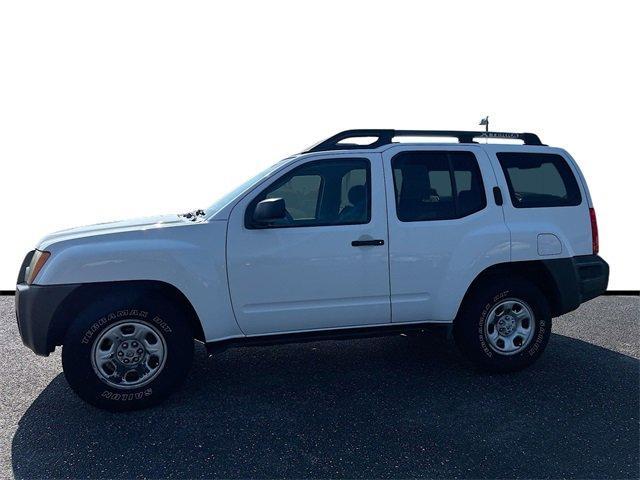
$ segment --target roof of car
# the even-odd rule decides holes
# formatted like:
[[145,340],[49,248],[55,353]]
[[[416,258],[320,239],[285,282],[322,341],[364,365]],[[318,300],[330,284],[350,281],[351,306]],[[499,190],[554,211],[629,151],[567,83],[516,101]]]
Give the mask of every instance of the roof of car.
[[404,130],[382,129],[358,129],[343,131],[324,140],[309,148],[301,153],[307,153],[342,150],[374,150],[379,148],[396,144],[395,138],[419,137],[424,138],[447,138],[456,139],[461,144],[479,144],[478,140],[488,140],[492,139],[505,140],[521,140],[524,145],[545,146],[536,134],[532,133],[496,132],[444,130]]

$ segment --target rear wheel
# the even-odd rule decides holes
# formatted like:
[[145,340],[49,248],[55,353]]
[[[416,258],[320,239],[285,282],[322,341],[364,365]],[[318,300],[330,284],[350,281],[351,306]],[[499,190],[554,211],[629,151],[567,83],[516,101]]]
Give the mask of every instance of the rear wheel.
[[101,301],[82,312],[70,327],[64,339],[62,355],[64,373],[73,390],[84,400],[98,407],[114,411],[133,410],[150,406],[160,402],[176,389],[187,375],[193,356],[193,335],[188,321],[179,309],[160,298],[147,298],[124,303]]
[[534,284],[523,279],[514,279],[510,281],[498,280],[481,284],[466,302],[454,324],[454,336],[457,344],[463,353],[480,366],[495,371],[515,371],[526,367],[534,362],[546,347],[551,333],[551,316],[546,298]]

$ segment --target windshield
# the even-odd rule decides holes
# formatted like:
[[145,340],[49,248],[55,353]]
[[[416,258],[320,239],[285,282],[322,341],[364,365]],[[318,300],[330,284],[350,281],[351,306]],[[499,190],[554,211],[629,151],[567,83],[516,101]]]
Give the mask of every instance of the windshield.
[[206,209],[206,216],[208,217],[215,214],[221,210],[227,205],[244,192],[251,188],[254,185],[271,174],[283,165],[294,158],[296,156],[292,156],[284,159],[271,166],[252,177],[231,191],[220,198]]

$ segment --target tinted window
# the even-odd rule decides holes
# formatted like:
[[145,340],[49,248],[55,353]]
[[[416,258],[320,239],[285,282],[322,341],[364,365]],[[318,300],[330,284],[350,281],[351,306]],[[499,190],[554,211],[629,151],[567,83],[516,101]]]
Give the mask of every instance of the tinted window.
[[265,225],[257,225],[251,220],[256,203],[266,198],[284,198],[287,217],[268,224],[268,228],[281,227],[362,224],[370,222],[370,168],[368,159],[348,159],[346,160],[326,160],[307,163],[286,174],[264,190],[248,207],[246,217],[247,228],[265,228]]
[[471,152],[437,151],[413,151],[397,154],[392,161],[396,200],[396,209],[398,217],[401,221],[420,221],[454,219],[477,212],[487,205],[480,173],[475,157]]
[[581,196],[577,182],[570,168],[561,156],[554,154],[504,152],[497,155],[508,183],[512,204],[518,208],[573,206],[581,204]]
[[454,183],[457,194],[457,216],[461,217],[469,215],[485,208],[486,204],[486,199],[481,175],[474,155],[469,152],[457,152],[450,157],[454,175]]
[[366,187],[367,183],[367,171],[364,167],[359,169],[355,168],[347,171],[343,176],[341,182],[341,192],[340,211],[354,204],[349,199],[349,192],[356,186]]
[[317,209],[322,178],[320,175],[298,175],[291,178],[281,186],[270,192],[266,196],[266,198],[281,198],[285,199],[286,209],[294,220],[311,220],[316,218]]

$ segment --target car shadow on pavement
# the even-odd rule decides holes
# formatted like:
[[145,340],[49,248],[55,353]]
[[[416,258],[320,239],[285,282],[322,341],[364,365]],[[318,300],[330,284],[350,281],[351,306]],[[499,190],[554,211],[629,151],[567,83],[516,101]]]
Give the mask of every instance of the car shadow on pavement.
[[440,339],[403,337],[230,350],[208,360],[200,347],[192,372],[183,389],[158,408],[115,415],[86,405],[73,394],[60,373],[22,416],[12,444],[13,471],[17,478],[85,477],[98,478],[186,477],[265,478],[281,477],[348,478],[449,477],[551,477],[630,478],[638,476],[639,360],[571,338],[555,334],[544,356],[532,367],[516,374],[496,375],[478,372],[459,355],[451,343]]

